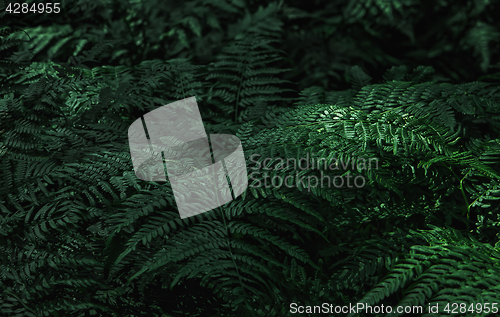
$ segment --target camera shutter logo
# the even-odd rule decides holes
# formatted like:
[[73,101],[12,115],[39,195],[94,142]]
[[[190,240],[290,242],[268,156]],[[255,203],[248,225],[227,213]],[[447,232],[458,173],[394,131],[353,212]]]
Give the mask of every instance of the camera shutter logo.
[[[148,181],[166,181],[170,181],[181,219],[193,216],[211,210],[228,202],[240,195],[248,186],[247,171],[241,141],[235,135],[219,134],[211,134],[209,139],[206,134],[196,100],[194,96],[161,107],[150,112],[133,122],[129,128],[128,133],[130,152],[135,173],[138,178]],[[233,194],[227,180],[228,175]]]

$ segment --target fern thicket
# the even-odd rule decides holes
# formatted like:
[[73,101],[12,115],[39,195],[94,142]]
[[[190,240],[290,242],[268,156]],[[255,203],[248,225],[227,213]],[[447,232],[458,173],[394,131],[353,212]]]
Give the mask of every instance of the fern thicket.
[[[478,1],[462,6],[440,0],[421,10],[417,1],[342,1],[327,5],[313,0],[309,10],[296,1],[280,2],[195,0],[178,5],[148,1],[83,1],[50,22],[38,15],[29,24],[27,15],[7,22],[0,32],[2,58],[0,114],[0,310],[7,316],[290,316],[290,304],[313,305],[320,303],[398,306],[423,305],[425,316],[429,305],[452,303],[481,304],[498,301],[500,167],[500,95],[494,73],[488,71],[495,61],[496,28],[487,12],[496,5]],[[128,127],[135,119],[160,106],[195,95],[208,133],[233,133],[241,139],[247,165],[249,186],[242,196],[218,208],[190,218],[180,219],[170,184],[140,180],[133,171],[127,138]],[[450,68],[446,57],[455,49],[481,65],[484,80],[460,81],[477,72]],[[395,57],[387,52],[387,42],[419,45],[435,35],[435,28],[444,28],[452,40],[441,38],[424,51],[414,50]],[[424,15],[446,14],[444,20],[419,26]],[[468,20],[459,9],[471,11]]]

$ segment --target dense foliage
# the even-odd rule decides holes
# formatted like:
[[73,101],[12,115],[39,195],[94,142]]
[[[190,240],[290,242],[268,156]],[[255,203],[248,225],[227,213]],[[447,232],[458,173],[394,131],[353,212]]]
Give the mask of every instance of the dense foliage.
[[[28,0],[28,13],[7,12],[8,3],[0,0],[0,291],[1,316],[313,316],[317,313],[294,314],[292,307],[322,305],[423,306],[422,316],[451,314],[456,303],[455,312],[464,316],[497,315],[493,307],[500,305],[500,85],[500,29],[498,25],[499,1],[401,0],[316,1],[200,0],[179,1],[87,0],[61,2],[61,13],[30,12],[35,1]],[[212,211],[180,220],[170,183],[146,182],[134,175],[126,132],[133,121],[154,108],[195,95],[208,133],[233,133],[241,139],[248,168],[249,187],[242,196]],[[386,315],[347,311],[338,315]],[[428,310],[439,305],[439,312]]]

